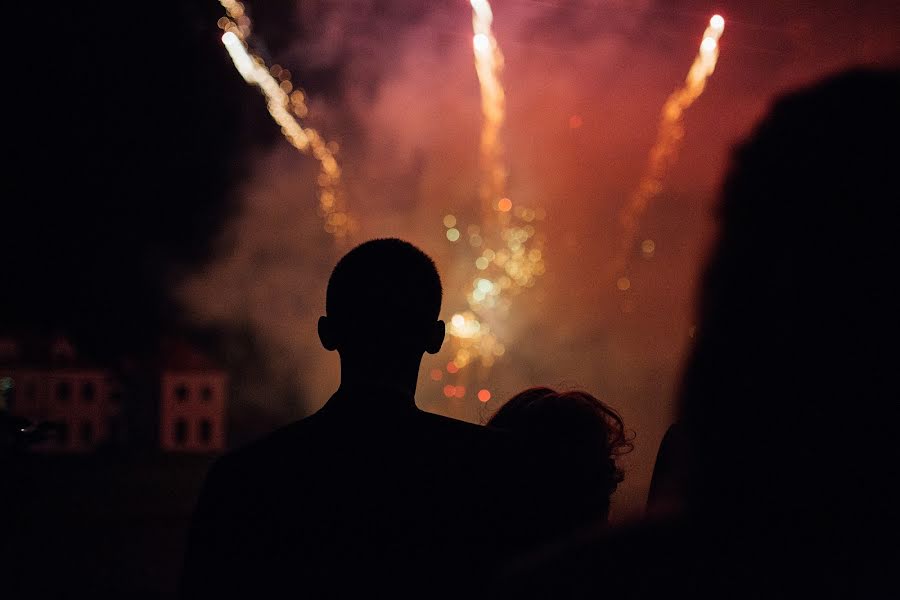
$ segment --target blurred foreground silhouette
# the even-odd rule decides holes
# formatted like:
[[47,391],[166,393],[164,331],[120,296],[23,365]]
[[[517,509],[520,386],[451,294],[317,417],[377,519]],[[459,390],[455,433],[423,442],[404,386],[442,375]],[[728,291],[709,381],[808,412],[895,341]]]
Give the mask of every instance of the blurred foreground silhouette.
[[497,596],[521,598],[668,597],[896,597],[900,547],[897,543],[900,418],[895,379],[900,298],[894,282],[900,251],[896,242],[898,138],[900,134],[900,72],[854,70],[781,98],[735,155],[719,207],[720,233],[703,281],[697,341],[685,372],[681,400],[687,464],[666,469],[686,474],[683,518],[634,527],[609,535],[588,535],[559,551],[550,551],[502,580]]

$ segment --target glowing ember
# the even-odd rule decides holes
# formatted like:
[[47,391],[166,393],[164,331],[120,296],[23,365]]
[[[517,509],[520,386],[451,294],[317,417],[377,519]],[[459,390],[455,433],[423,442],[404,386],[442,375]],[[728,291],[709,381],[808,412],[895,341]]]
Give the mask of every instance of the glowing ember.
[[[640,218],[653,198],[660,192],[665,172],[675,159],[684,131],[682,120],[683,114],[703,92],[707,81],[714,71],[719,53],[719,40],[724,30],[724,19],[719,15],[714,15],[703,34],[699,52],[688,73],[684,85],[669,97],[663,107],[657,139],[651,151],[647,168],[634,194],[620,216],[623,232],[623,239],[620,254],[614,262],[617,270],[624,270],[634,248]],[[642,246],[642,252],[645,256],[652,255],[655,248],[648,249]],[[621,282],[628,277],[622,277],[617,282],[617,287],[622,290]]]

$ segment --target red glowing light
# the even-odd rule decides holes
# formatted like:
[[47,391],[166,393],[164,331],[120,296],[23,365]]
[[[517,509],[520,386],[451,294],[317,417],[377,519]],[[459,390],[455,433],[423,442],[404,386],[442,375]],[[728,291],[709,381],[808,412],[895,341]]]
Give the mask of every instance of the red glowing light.
[[512,201],[508,198],[501,198],[498,203],[498,210],[502,212],[508,212],[512,207]]
[[445,385],[443,389],[443,392],[446,397],[450,398],[454,396],[456,391],[456,387],[452,385]]
[[463,386],[456,386],[454,392],[455,397],[458,398],[463,398],[465,395],[465,387]]
[[489,390],[485,389],[481,389],[477,394],[478,400],[484,403],[488,402],[491,398],[491,394]]
[[447,365],[446,369],[448,373],[454,374],[458,372],[459,368],[458,367],[454,361],[450,361]]
[[435,381],[440,381],[442,378],[443,374],[441,370],[439,369],[432,369],[430,375],[431,379]]
[[569,119],[569,128],[574,129],[580,128],[583,124],[583,119],[580,115],[572,115]]

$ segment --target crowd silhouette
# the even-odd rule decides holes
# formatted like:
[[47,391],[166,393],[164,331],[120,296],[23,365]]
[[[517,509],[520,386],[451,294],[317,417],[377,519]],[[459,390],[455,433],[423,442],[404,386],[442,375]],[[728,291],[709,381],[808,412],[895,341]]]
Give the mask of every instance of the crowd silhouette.
[[624,473],[617,459],[630,449],[632,437],[616,411],[586,392],[531,388],[513,397],[482,427],[423,412],[415,404],[416,381],[423,353],[438,353],[444,338],[440,278],[432,260],[408,242],[388,238],[363,243],[340,260],[330,277],[318,334],[325,349],[340,353],[341,386],[320,411],[218,461],[209,474],[196,511],[183,576],[183,598],[264,597],[428,598],[897,597],[900,411],[895,381],[900,301],[894,283],[900,258],[896,233],[900,71],[860,69],[844,73],[779,99],[748,140],[737,148],[720,196],[718,240],[709,258],[701,290],[696,339],[683,376],[678,422],[669,429],[658,452],[645,521],[620,528],[607,527],[610,499]]

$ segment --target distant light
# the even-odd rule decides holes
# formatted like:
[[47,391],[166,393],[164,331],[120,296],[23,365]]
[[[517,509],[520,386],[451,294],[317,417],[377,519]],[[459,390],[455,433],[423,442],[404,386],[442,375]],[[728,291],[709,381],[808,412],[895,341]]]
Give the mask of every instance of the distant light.
[[449,384],[444,386],[443,391],[444,395],[449,398],[453,397],[455,392],[455,386]]
[[489,293],[494,289],[494,285],[490,280],[481,278],[483,279],[478,279],[476,285],[478,290],[485,294]]
[[465,317],[460,314],[454,314],[451,319],[451,323],[453,327],[460,329],[465,326]]
[[717,46],[717,42],[715,38],[711,37],[706,37],[701,41],[700,51],[707,53],[711,52],[715,50]]
[[485,53],[489,52],[490,48],[490,41],[487,35],[483,33],[479,33],[473,36],[473,44],[475,51],[481,53]]
[[720,30],[724,29],[725,22],[724,18],[720,15],[716,14],[710,20],[710,26],[716,30]]
[[631,287],[631,283],[629,278],[623,276],[618,279],[616,284],[617,288],[621,291],[627,291]]
[[655,250],[655,242],[650,239],[645,239],[641,244],[641,251],[645,258],[650,258],[654,256]]
[[508,198],[501,198],[498,203],[498,210],[502,212],[507,212],[511,210],[512,206],[512,201]]
[[488,402],[491,398],[491,394],[489,390],[485,389],[481,389],[477,394],[478,400],[484,403]]
[[432,380],[436,381],[440,381],[441,380],[443,376],[443,372],[439,369],[435,368],[436,369],[432,369],[430,375]]
[[446,233],[446,236],[449,241],[454,242],[458,241],[460,237],[460,233],[458,229],[454,228],[449,228]]
[[464,386],[456,386],[454,392],[455,397],[458,398],[463,398],[465,395],[465,391],[466,391]]
[[485,270],[489,265],[489,260],[483,256],[476,259],[475,263],[476,267],[480,270]]
[[580,128],[583,124],[583,120],[581,116],[576,114],[577,115],[572,115],[569,119],[569,128],[574,129]]
[[447,214],[443,219],[443,223],[445,227],[450,228],[456,227],[457,220],[455,216],[451,214]]
[[450,361],[447,365],[446,369],[448,373],[454,374],[458,372],[459,368],[454,361]]

